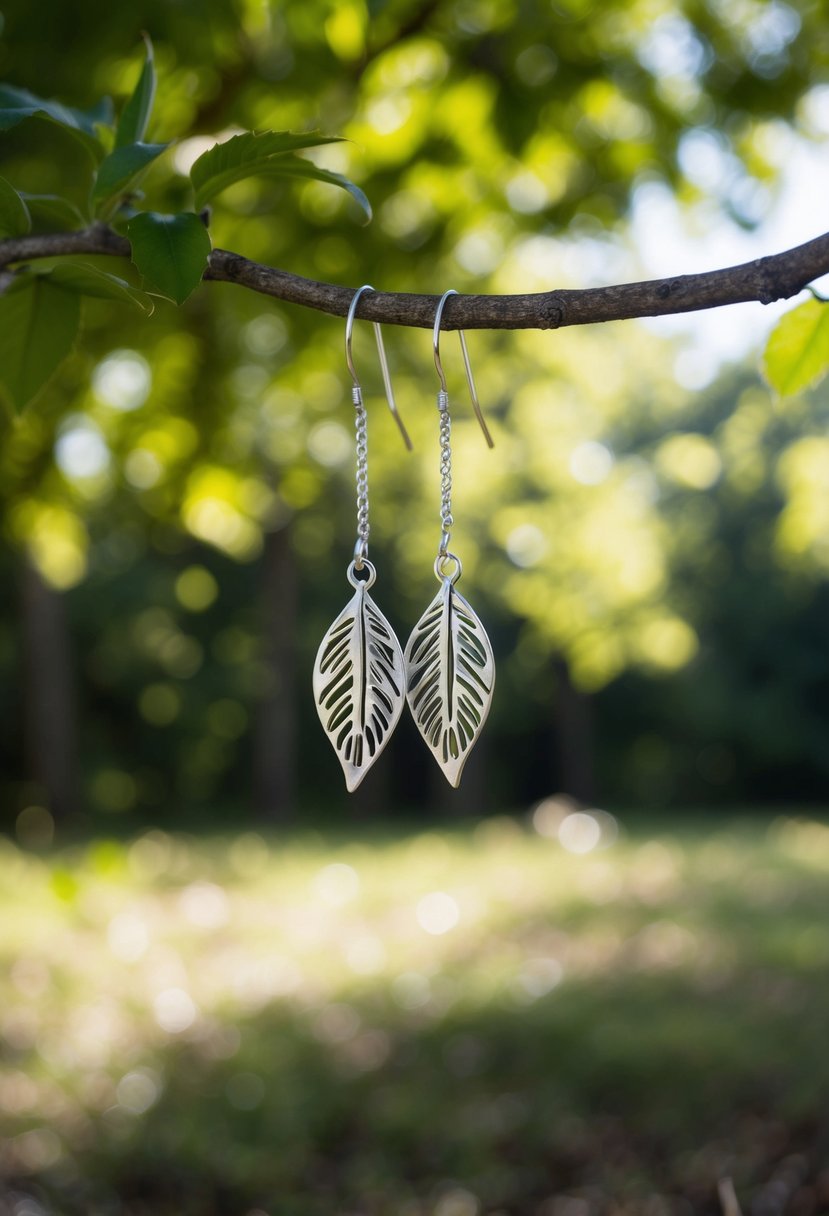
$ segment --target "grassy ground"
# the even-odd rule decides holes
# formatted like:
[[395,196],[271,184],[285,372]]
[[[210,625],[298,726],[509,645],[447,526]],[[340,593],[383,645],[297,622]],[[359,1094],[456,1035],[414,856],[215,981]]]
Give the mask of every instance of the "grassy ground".
[[3,1212],[13,1216],[263,1216],[679,1216],[719,1212],[716,1181],[729,1174],[751,1216],[818,1216],[829,1208],[829,828],[816,819],[746,817],[736,822],[667,820],[654,830],[616,825],[611,818],[567,820],[558,839],[558,811],[552,806],[532,824],[503,819],[445,831],[398,832],[194,839],[152,831],[127,844],[100,841],[39,856],[0,842],[0,1010]]

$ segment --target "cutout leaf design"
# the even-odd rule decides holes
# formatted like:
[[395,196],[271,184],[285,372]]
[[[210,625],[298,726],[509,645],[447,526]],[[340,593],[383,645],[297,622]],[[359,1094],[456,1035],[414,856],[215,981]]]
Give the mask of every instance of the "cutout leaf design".
[[400,717],[404,701],[404,666],[401,646],[391,627],[370,596],[364,583],[359,583],[352,598],[328,630],[318,650],[313,673],[313,691],[319,717],[341,763],[349,792],[355,790],[385,746]]
[[408,703],[419,730],[451,785],[458,787],[465,762],[484,725],[491,703],[495,676],[494,657],[489,639],[480,621],[464,597],[457,592],[449,578],[444,578],[442,586],[414,629],[408,642],[405,656]]

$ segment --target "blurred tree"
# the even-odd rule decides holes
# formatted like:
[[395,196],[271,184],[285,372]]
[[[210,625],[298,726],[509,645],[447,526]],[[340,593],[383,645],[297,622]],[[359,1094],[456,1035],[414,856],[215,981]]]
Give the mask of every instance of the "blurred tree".
[[[824,6],[808,4],[584,3],[535,4],[490,0],[368,6],[355,0],[284,5],[185,2],[100,11],[47,4],[50,36],[44,40],[44,9],[5,5],[0,71],[12,84],[87,108],[108,92],[122,105],[139,76],[139,31],[151,31],[160,84],[148,139],[180,141],[149,165],[141,205],[166,214],[193,207],[186,172],[210,143],[243,129],[320,127],[350,138],[313,154],[315,162],[358,181],[375,206],[375,223],[364,229],[348,196],[312,180],[288,187],[267,177],[237,182],[216,199],[210,226],[214,244],[310,277],[403,290],[532,291],[602,279],[623,256],[626,216],[640,186],[661,179],[689,206],[713,201],[742,225],[760,219],[786,157],[787,130],[810,136],[828,47]],[[8,423],[1,454],[3,528],[22,580],[29,560],[51,588],[69,595],[80,670],[86,805],[102,810],[145,813],[161,803],[234,800],[252,768],[260,804],[280,815],[295,801],[295,762],[310,800],[330,796],[336,774],[312,725],[309,696],[293,683],[330,619],[332,587],[351,550],[352,456],[339,328],[328,319],[211,283],[179,310],[160,302],[149,319],[122,303],[87,301],[84,340],[19,422]],[[499,445],[493,460],[459,411],[456,421],[458,539],[469,581],[499,634],[502,680],[488,743],[489,791],[511,800],[531,796],[552,781],[588,796],[597,785],[583,699],[635,667],[650,675],[698,670],[705,611],[682,587],[694,553],[727,550],[753,526],[749,503],[727,499],[730,511],[696,532],[690,523],[719,482],[725,456],[695,421],[699,404],[674,382],[670,351],[630,321],[609,329],[471,337],[472,356]],[[397,626],[419,613],[438,532],[435,419],[422,406],[429,340],[413,331],[393,345],[395,383],[418,453],[405,464],[389,419],[372,415],[373,539],[396,582]],[[28,122],[3,135],[3,175],[20,190],[86,204],[88,153],[52,124]],[[791,450],[780,470],[789,499],[770,558],[786,616],[790,556],[821,569],[812,474],[819,452],[777,432]],[[391,761],[393,798],[422,797],[426,778],[402,776]],[[139,286],[127,260],[85,257],[84,262]],[[33,769],[16,766],[12,807],[33,797]],[[677,519],[665,494],[666,468],[686,477]],[[550,732],[567,722],[566,763],[550,761]],[[605,770],[597,787],[604,794],[643,786]],[[56,811],[64,779],[37,775]],[[54,230],[54,213],[31,204],[36,229]],[[356,348],[367,382],[377,384],[367,347]],[[405,732],[395,746],[411,767],[414,742]],[[69,648],[55,613],[49,647]],[[481,793],[470,785],[457,804],[477,806]],[[527,763],[514,767],[516,738],[525,742]]]

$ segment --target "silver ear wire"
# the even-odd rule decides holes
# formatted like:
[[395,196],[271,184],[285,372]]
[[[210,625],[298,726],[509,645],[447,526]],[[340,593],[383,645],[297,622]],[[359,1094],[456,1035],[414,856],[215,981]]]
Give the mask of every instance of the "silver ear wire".
[[[487,444],[490,449],[494,448],[494,443],[483,415],[478,398],[467,347],[464,331],[459,329],[458,334],[465,368],[468,387],[475,414]],[[441,384],[442,392],[447,393],[447,384],[440,356],[440,331],[443,312],[446,301],[450,296],[458,294],[455,289],[448,289],[441,298],[437,307],[433,331],[433,349],[435,365]]]
[[[491,644],[477,613],[454,586],[462,575],[461,559],[449,549],[453,524],[451,426],[448,390],[440,358],[439,341],[442,312],[448,297],[456,292],[450,290],[441,297],[436,314],[433,333],[433,352],[441,386],[438,394],[441,496],[440,503],[441,535],[433,571],[442,586],[412,631],[405,652],[405,684],[407,701],[418,729],[452,787],[458,785],[465,762],[482,729],[492,702],[496,668]],[[475,411],[489,447],[493,443],[480,412],[463,333],[459,333],[468,382]]]
[[[387,401],[407,450],[411,451],[413,445],[397,408],[394,396],[380,323],[372,322],[373,326]],[[370,285],[366,284],[357,289],[351,301],[346,321],[345,346],[346,362],[353,381],[355,391],[361,392],[361,387],[353,361],[352,350],[352,335],[357,306],[363,293],[376,290]]]

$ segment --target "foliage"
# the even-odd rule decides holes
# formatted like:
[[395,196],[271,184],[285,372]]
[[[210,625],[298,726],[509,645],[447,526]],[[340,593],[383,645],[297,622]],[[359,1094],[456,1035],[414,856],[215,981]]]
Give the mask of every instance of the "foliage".
[[774,389],[784,396],[794,395],[815,385],[829,370],[829,313],[824,300],[813,298],[785,314],[772,333],[765,349],[764,366],[767,379]]
[[[501,1210],[531,1216],[576,1203],[584,1213],[717,1211],[715,1183],[730,1174],[749,1211],[798,1164],[799,1203],[820,1209],[826,1112],[827,937],[822,927],[829,827],[813,819],[749,817],[703,829],[686,818],[655,828],[617,825],[609,815],[585,816],[549,802],[536,811],[533,830],[505,817],[448,832],[311,834],[265,839],[254,833],[198,839],[153,830],[123,843],[101,838],[37,856],[4,841],[0,855],[5,964],[0,981],[6,1047],[0,1083],[8,1133],[2,1166],[4,1195],[35,1196],[42,1212],[73,1216],[103,1206],[115,1213],[294,1212],[309,1216],[356,1209],[373,1216]],[[43,825],[31,815],[20,830],[35,841]]]
[[[145,35],[146,55],[138,80],[116,123],[110,98],[103,98],[90,112],[82,112],[16,88],[0,85],[0,131],[5,131],[30,118],[46,119],[80,140],[92,160],[89,198],[80,217],[87,222],[111,223],[128,234],[134,263],[148,292],[182,304],[201,280],[210,251],[210,240],[198,216],[191,211],[162,216],[151,211],[135,212],[143,196],[138,189],[151,165],[167,150],[169,143],[142,143],[151,119],[156,86],[153,46]],[[71,348],[77,328],[77,304],[65,297],[71,291],[86,294],[84,274],[63,279],[63,295],[42,282],[28,283],[31,271],[25,268],[17,273],[15,287],[31,287],[18,301],[11,297],[7,310],[18,304],[22,315],[13,326],[17,358],[0,366],[0,384],[12,405],[19,411],[36,395]],[[363,192],[341,174],[331,173],[294,155],[294,151],[337,141],[315,134],[264,131],[241,134],[204,152],[190,171],[197,210],[226,187],[258,173],[277,179],[311,178],[340,186],[352,194],[370,217],[370,208]],[[31,217],[23,197],[4,179],[0,179],[0,237],[21,235],[31,230]],[[52,208],[67,213],[71,201],[53,195]]]
[[[88,224],[94,169],[87,142],[102,139],[99,163],[119,149],[171,145],[150,163],[113,221],[122,232],[134,217],[196,215],[194,176],[235,147],[258,163],[253,132],[298,130],[328,171],[358,182],[375,209],[371,227],[354,225],[350,196],[319,181],[258,174],[229,184],[209,200],[212,243],[316,279],[400,290],[522,292],[642,277],[625,221],[640,192],[660,182],[703,224],[717,206],[745,225],[759,220],[796,139],[817,137],[824,27],[818,5],[700,5],[626,0],[599,5],[397,1],[368,9],[356,0],[278,6],[216,0],[189,3],[69,10],[49,1],[50,38],[39,6],[7,5],[0,73],[21,88],[72,102],[69,125],[31,116],[2,135],[3,172],[40,234]],[[820,390],[775,400],[747,371],[690,391],[677,379],[678,351],[634,322],[551,333],[469,334],[471,358],[497,446],[490,455],[467,414],[456,344],[444,351],[452,398],[461,588],[483,620],[496,648],[498,694],[460,795],[522,804],[564,778],[552,742],[575,716],[566,697],[590,698],[596,739],[593,771],[608,795],[652,802],[826,791],[827,405]],[[0,513],[5,544],[0,599],[3,802],[13,813],[47,798],[24,764],[19,688],[28,627],[18,604],[22,572],[30,562],[67,610],[74,654],[85,815],[217,815],[248,790],[264,700],[276,687],[265,658],[267,632],[291,598],[265,589],[270,547],[281,547],[296,606],[280,686],[293,708],[297,763],[308,808],[340,798],[337,766],[314,717],[309,688],[314,651],[347,591],[344,573],[353,547],[353,438],[340,322],[211,282],[178,307],[154,297],[152,315],[96,297],[84,300],[84,338],[0,444]],[[439,532],[437,434],[428,336],[414,331],[387,333],[393,381],[416,451],[408,458],[383,408],[370,331],[357,325],[354,352],[369,404],[373,551],[391,624],[405,638],[434,591],[431,572]],[[435,799],[418,741],[403,724],[365,788],[375,808]],[[130,286],[130,299],[148,301],[128,259],[88,257],[85,264]],[[152,31],[159,77],[148,126],[154,69],[145,52],[130,56],[139,27]],[[20,228],[26,217],[0,186],[0,217]],[[86,117],[101,94],[116,96],[118,113]],[[202,243],[176,293],[195,283],[207,248]],[[289,166],[295,150],[270,142],[268,156]],[[341,132],[343,141],[314,149],[317,130]]]

